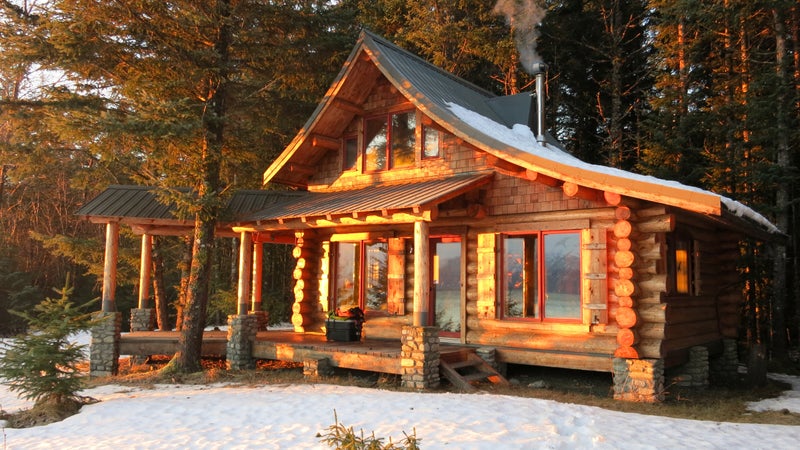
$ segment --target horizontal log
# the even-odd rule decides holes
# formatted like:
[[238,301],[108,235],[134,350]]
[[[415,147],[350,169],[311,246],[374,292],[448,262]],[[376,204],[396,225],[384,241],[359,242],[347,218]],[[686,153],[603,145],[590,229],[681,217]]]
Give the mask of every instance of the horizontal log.
[[637,332],[630,329],[625,328],[618,331],[616,341],[620,347],[631,347],[635,345],[639,340]]
[[632,328],[637,324],[638,320],[636,312],[633,308],[623,307],[619,307],[615,314],[615,319],[620,328]]
[[636,291],[636,287],[634,283],[629,279],[619,279],[614,282],[614,290],[615,294],[619,297],[630,297],[634,295]]
[[650,339],[642,337],[636,347],[639,352],[641,358],[648,358],[659,359],[663,357],[662,351],[662,346],[664,341],[660,339]]
[[471,344],[497,346],[536,350],[545,350],[553,352],[592,353],[601,353],[612,354],[617,346],[614,336],[598,336],[587,334],[580,336],[573,336],[557,334],[537,334],[533,335],[529,332],[503,333],[469,330],[467,334],[467,341]]
[[293,270],[293,274],[292,275],[294,280],[306,280],[311,279],[314,275],[309,270],[305,270],[300,268],[297,268]]
[[615,210],[615,215],[616,219],[621,220],[627,220],[631,218],[632,214],[630,208],[626,206],[618,206]]
[[623,267],[625,268],[619,268],[617,273],[619,278],[625,280],[629,280],[633,278],[634,274],[634,272],[632,268],[628,267]]
[[630,222],[626,220],[618,220],[615,224],[613,228],[613,233],[615,237],[620,238],[628,238],[630,235],[632,230],[632,226]]
[[306,314],[311,313],[318,312],[322,310],[321,305],[318,303],[307,301],[295,301],[292,306],[292,312],[295,314]]
[[665,215],[654,216],[637,223],[636,227],[639,232],[648,233],[672,232],[675,229],[676,221],[674,214],[663,214]]
[[616,242],[616,246],[617,250],[624,251],[629,251],[632,247],[632,243],[630,239],[628,238],[619,238]]
[[608,205],[615,206],[616,206],[620,204],[622,200],[622,196],[620,194],[606,191],[604,191],[603,194],[604,199]]
[[310,247],[305,247],[295,246],[292,251],[293,258],[311,258],[315,256],[316,252],[314,248]]
[[639,304],[637,311],[642,322],[645,323],[662,323],[666,322],[666,311],[667,305],[662,304],[646,305]]
[[613,368],[613,360],[610,354],[571,353],[540,351],[525,349],[498,348],[496,355],[497,361],[502,363],[519,364],[524,365],[562,368],[580,370],[602,372],[612,372]]
[[635,348],[631,347],[619,347],[614,351],[614,356],[618,358],[635,359],[639,359],[640,354]]
[[652,293],[657,293],[666,292],[667,278],[667,274],[661,274],[659,275],[653,275],[646,277],[640,277],[637,283],[639,288],[644,292],[654,294]]
[[311,314],[293,314],[291,320],[293,326],[298,327],[305,327],[311,325],[313,322],[313,318]]
[[616,266],[620,268],[631,267],[635,260],[635,256],[632,252],[628,251],[617,251],[614,255],[614,262]]
[[718,340],[722,338],[722,335],[716,329],[703,334],[694,335],[676,339],[664,340],[662,347],[662,351],[668,352],[676,350],[685,349],[700,345],[707,344]]

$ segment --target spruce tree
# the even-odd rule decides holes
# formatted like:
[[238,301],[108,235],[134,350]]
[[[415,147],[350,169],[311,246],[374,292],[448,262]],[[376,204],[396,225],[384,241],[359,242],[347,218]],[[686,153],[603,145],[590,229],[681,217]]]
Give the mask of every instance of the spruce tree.
[[77,333],[88,330],[94,323],[87,308],[91,302],[81,305],[75,305],[69,298],[73,290],[68,284],[63,288],[56,291],[61,297],[46,299],[33,308],[33,312],[15,312],[28,321],[29,332],[5,343],[4,354],[0,361],[0,377],[9,389],[25,399],[34,401],[36,406],[47,404],[54,405],[59,408],[68,408],[72,405],[82,403],[83,399],[77,394],[82,385],[78,364],[86,360],[84,346],[69,340]]

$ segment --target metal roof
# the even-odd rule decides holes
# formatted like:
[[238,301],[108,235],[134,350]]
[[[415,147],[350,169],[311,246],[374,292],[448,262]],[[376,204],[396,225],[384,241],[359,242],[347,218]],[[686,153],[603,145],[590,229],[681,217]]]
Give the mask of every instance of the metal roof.
[[488,183],[492,176],[491,172],[456,176],[448,178],[396,184],[379,185],[366,188],[333,192],[303,192],[304,195],[278,202],[262,210],[244,217],[242,221],[251,222],[298,218],[373,212],[378,211],[423,208],[438,204],[479,186]]
[[[151,221],[182,222],[175,213],[176,207],[175,203],[162,203],[158,197],[158,188],[149,186],[121,185],[111,185],[79,209],[76,214],[86,219],[119,219],[124,218],[133,221],[137,219]],[[223,220],[234,220],[252,212],[264,209],[270,205],[302,195],[302,193],[290,191],[252,190],[242,190],[234,192],[228,202],[222,215]],[[189,192],[189,189],[178,189],[183,192]]]

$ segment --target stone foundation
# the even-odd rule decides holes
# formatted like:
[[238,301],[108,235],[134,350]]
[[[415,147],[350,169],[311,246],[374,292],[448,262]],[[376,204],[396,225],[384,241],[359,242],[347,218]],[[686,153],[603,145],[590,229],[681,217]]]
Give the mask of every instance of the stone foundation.
[[664,401],[664,362],[660,359],[636,359],[614,358],[613,365],[614,399],[618,400],[650,403]]
[[156,318],[155,313],[155,309],[149,308],[131,308],[130,326],[131,332],[146,331],[151,331],[155,330]]
[[90,376],[94,376],[98,377],[115,375],[118,373],[119,363],[120,342],[122,319],[122,313],[118,312],[109,313],[99,312],[94,315],[94,319],[98,322],[91,329],[90,358]]
[[710,359],[709,364],[709,376],[712,383],[718,385],[726,385],[738,381],[738,367],[739,363],[738,356],[738,347],[735,339],[723,339],[723,350],[722,354]]
[[230,315],[228,319],[227,348],[227,365],[228,369],[237,370],[255,369],[255,361],[252,355],[252,344],[255,339],[257,331],[258,319],[255,315]]
[[330,364],[330,360],[326,358],[322,358],[320,359],[305,359],[303,362],[303,374],[306,379],[315,380],[321,377],[329,376],[333,375],[333,368]]
[[704,388],[709,385],[709,353],[707,347],[699,346],[693,347],[689,350],[689,360],[684,364],[670,370],[668,378],[671,384],[683,387]]
[[439,331],[438,327],[425,327],[403,326],[401,340],[401,364],[402,370],[401,385],[404,387],[419,390],[439,387],[440,382],[439,367],[440,348]]

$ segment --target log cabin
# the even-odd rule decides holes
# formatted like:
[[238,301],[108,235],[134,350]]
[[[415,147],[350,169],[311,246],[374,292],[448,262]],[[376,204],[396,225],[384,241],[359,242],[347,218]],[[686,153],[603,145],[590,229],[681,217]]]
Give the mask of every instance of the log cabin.
[[[239,315],[247,314],[249,286],[260,282],[252,279],[252,245],[269,242],[292,242],[296,259],[292,324],[297,334],[324,333],[328,314],[358,306],[367,314],[361,338],[405,342],[413,336],[490,351],[495,364],[522,364],[608,372],[614,374],[614,396],[623,400],[657,401],[663,396],[665,373],[674,370],[678,378],[700,386],[716,374],[735,373],[736,343],[743,287],[737,267],[742,239],[769,241],[781,235],[774,225],[752,209],[713,192],[616,169],[586,163],[568,154],[545,130],[545,73],[537,75],[536,92],[498,97],[435,66],[366,30],[318,107],[285,150],[264,172],[263,183],[289,189],[264,191],[267,201],[236,202],[234,219],[220,224],[220,232],[242,238]],[[100,223],[129,223],[144,235],[160,232],[153,215],[103,211],[98,202],[89,202],[79,214]],[[412,361],[407,366],[408,386],[427,387],[438,384],[438,372],[423,371],[420,382]],[[419,354],[439,348],[422,341]]]

